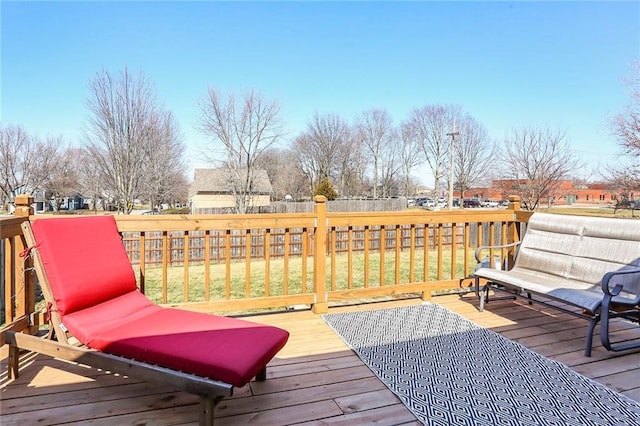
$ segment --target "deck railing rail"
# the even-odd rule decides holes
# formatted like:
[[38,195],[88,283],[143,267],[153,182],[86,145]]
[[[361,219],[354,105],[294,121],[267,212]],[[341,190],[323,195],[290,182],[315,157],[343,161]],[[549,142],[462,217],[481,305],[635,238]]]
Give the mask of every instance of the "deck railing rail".
[[[313,213],[281,213],[277,214],[116,216],[116,221],[138,280],[140,290],[158,303],[210,312],[236,312],[310,305],[315,313],[326,312],[330,303],[418,292],[425,301],[435,291],[465,287],[474,268],[473,251],[481,245],[519,241],[522,223],[528,221],[529,213],[520,211],[519,197],[510,197],[509,209],[473,209],[433,211],[413,210],[397,212],[349,213],[327,212],[326,199],[316,196]],[[33,331],[45,320],[38,303],[35,277],[20,254],[25,249],[20,227],[24,220],[47,220],[46,215],[33,215],[31,196],[16,197],[15,215],[0,218],[0,243],[4,245],[3,277],[4,281],[4,329]],[[88,236],[71,236],[62,243],[72,246],[75,238]],[[507,252],[489,254],[506,258]]]

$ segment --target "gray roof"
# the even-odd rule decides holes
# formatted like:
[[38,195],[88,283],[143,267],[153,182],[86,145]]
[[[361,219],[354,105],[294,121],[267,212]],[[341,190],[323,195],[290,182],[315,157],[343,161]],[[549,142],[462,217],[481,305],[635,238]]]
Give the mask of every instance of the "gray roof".
[[[231,192],[230,186],[230,182],[233,171],[228,169],[195,169],[194,176],[194,180],[190,186],[189,191],[189,197],[199,193],[222,193],[227,194]],[[268,176],[266,170],[262,169],[257,169],[253,171],[254,175],[253,194],[270,194],[273,190]],[[238,172],[242,177],[246,173],[246,169],[242,169]]]

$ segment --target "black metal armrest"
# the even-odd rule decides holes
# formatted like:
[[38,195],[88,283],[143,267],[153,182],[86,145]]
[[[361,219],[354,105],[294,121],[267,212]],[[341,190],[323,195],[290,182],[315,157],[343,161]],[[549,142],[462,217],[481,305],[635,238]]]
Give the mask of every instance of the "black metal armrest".
[[[619,295],[624,288],[623,284],[615,284],[613,288],[610,288],[610,281],[615,277],[621,275],[638,274],[640,275],[640,268],[634,268],[632,269],[626,269],[617,271],[613,271],[605,273],[602,280],[601,286],[605,296],[614,297]],[[636,294],[635,304],[640,301],[640,294]],[[638,280],[640,280],[640,276],[639,275]]]
[[[633,268],[616,271],[608,272],[604,274],[601,286],[604,295],[601,308],[601,331],[600,335],[602,344],[605,349],[616,352],[632,349],[640,348],[640,343],[636,340],[611,342],[609,321],[613,318],[621,317],[634,320],[640,323],[640,313],[634,307],[640,304],[640,284],[636,290],[629,292],[636,297],[627,300],[613,299],[617,296],[625,289],[624,285],[620,283],[616,284],[611,282],[613,278],[622,275],[638,274],[637,280],[640,281],[640,268]],[[610,311],[612,305],[618,305],[618,307],[623,307],[623,311]],[[590,351],[584,353],[590,356]],[[593,325],[589,328],[593,330]]]
[[521,244],[521,240],[516,242],[504,245],[482,246],[478,247],[475,251],[475,257],[478,263],[482,262],[482,259],[480,258],[482,251],[486,250],[495,249],[499,249],[515,247],[519,246]]

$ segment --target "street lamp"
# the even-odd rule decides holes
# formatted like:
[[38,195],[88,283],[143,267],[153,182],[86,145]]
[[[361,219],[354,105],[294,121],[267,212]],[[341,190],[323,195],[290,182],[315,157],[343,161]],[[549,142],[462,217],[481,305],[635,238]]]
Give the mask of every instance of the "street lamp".
[[448,208],[450,211],[453,207],[453,202],[454,180],[454,168],[455,146],[455,136],[459,135],[459,132],[456,131],[456,121],[454,117],[453,126],[453,131],[446,135],[451,136],[450,159],[450,172],[448,190]]

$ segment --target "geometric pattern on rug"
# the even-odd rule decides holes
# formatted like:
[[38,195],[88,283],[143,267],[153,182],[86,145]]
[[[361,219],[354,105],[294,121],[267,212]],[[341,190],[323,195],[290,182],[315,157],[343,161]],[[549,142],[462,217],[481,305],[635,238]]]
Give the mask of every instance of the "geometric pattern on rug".
[[617,425],[621,426],[640,425],[640,404],[594,381],[575,372],[563,364],[540,355],[437,304],[426,303],[421,305],[344,313],[326,314],[322,317],[387,387],[426,425]]

